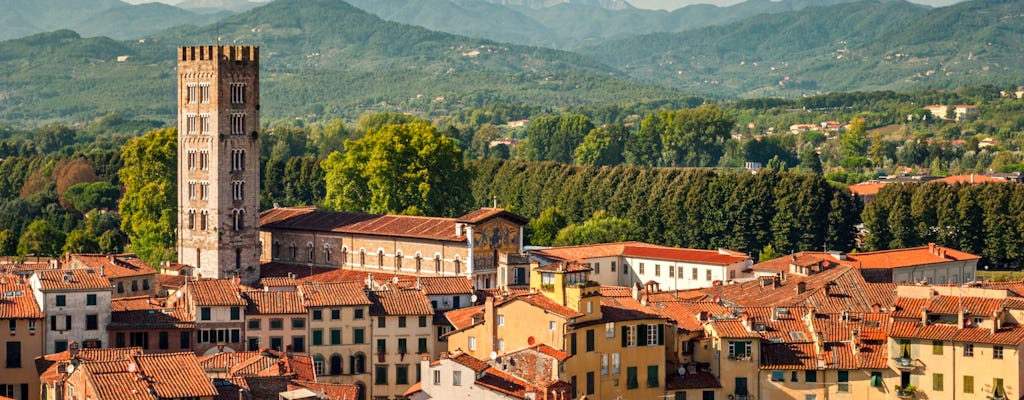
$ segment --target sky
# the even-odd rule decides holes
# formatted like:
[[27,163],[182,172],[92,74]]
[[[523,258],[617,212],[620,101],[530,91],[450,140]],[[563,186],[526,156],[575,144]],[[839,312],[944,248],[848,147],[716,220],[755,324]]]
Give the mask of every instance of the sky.
[[[636,7],[646,9],[658,9],[673,10],[687,5],[696,4],[712,4],[720,6],[727,6],[739,3],[745,0],[625,0]],[[923,4],[938,7],[954,4],[965,0],[908,0],[914,3]],[[135,4],[150,2],[155,0],[123,0]],[[163,0],[164,3],[173,4],[181,2],[183,0]],[[251,0],[249,1],[262,2],[262,0]]]

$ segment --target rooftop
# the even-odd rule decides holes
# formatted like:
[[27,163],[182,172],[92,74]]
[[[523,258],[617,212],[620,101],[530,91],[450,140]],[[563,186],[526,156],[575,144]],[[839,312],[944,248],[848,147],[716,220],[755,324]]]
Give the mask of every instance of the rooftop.
[[467,214],[457,219],[451,218],[396,215],[381,215],[320,210],[313,207],[287,208],[277,207],[262,212],[260,216],[260,228],[275,229],[332,232],[339,233],[404,237],[450,241],[466,241],[465,233],[456,235],[456,223],[480,223],[495,217],[503,217],[524,225],[527,219],[501,209],[485,208]]
[[242,287],[234,280],[230,279],[199,279],[187,282],[185,291],[190,295],[195,306],[239,306],[243,307],[248,304],[241,296]]
[[112,290],[110,281],[104,277],[97,271],[89,269],[61,270],[49,269],[51,270],[39,270],[34,273],[38,277],[40,284],[40,290],[44,291],[93,290]]

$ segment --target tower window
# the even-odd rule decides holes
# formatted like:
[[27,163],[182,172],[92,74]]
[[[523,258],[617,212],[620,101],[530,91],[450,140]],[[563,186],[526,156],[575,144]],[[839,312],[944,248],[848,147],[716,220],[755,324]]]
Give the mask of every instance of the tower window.
[[207,182],[204,182],[200,183],[200,192],[201,198],[202,200],[206,200],[208,199],[209,191],[209,183]]
[[403,255],[399,252],[395,255],[395,270],[399,272],[402,268]]
[[237,269],[241,269],[242,259],[242,249],[235,249],[235,268]]
[[232,188],[233,200],[238,201],[243,199],[244,195],[244,181],[232,181]]
[[307,244],[308,260],[311,263],[315,261],[315,252],[314,245],[311,243]]
[[232,163],[231,165],[232,171],[241,171],[245,170],[245,150],[240,149],[232,150]]
[[186,86],[186,104],[196,104],[198,99],[197,92],[197,83],[188,83]]
[[186,130],[187,134],[192,135],[196,134],[197,127],[198,123],[198,118],[197,114],[192,113],[188,113],[186,116]]
[[209,151],[205,150],[199,152],[199,168],[202,170],[208,170],[209,168]]
[[196,185],[197,187],[196,181],[189,181],[188,183],[189,199],[191,200],[195,200],[196,198]]
[[200,229],[204,231],[207,230],[208,220],[208,211],[206,210],[202,210],[200,216]]
[[195,221],[196,213],[194,209],[190,209],[189,211],[188,209],[188,229],[195,229]]
[[192,149],[191,148],[188,152],[187,165],[189,170],[195,170],[196,168],[197,163],[196,162],[197,154],[196,150]]
[[359,264],[361,267],[365,266],[365,257],[366,255],[365,250],[360,250],[359,260]]
[[380,250],[378,253],[378,267],[382,269],[384,264],[384,254],[383,250]]
[[331,248],[329,245],[325,245],[324,248],[324,259],[325,263],[330,263],[331,261]]
[[245,91],[246,87],[245,83],[231,83],[230,88],[231,104],[244,104],[245,100]]
[[297,247],[294,243],[290,245],[289,250],[290,248],[291,259],[293,260],[297,260]]
[[209,104],[210,100],[210,83],[199,83],[199,95],[201,103],[205,104]]
[[[205,135],[209,134],[210,130],[210,114],[200,114],[199,119],[200,126],[199,129],[201,134]],[[205,103],[209,101],[204,101]]]
[[236,231],[240,230],[244,228],[244,209],[236,209],[232,211],[233,221],[233,229]]
[[245,133],[245,113],[235,113],[231,115],[231,135],[241,135]]
[[415,269],[418,274],[421,270],[422,264],[422,257],[420,254],[416,254],[415,257]]

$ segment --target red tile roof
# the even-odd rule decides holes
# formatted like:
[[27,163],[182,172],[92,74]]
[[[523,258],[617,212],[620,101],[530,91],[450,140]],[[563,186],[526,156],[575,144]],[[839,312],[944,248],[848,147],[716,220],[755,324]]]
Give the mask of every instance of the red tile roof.
[[482,306],[471,306],[465,308],[457,309],[446,312],[445,316],[456,331],[463,330],[472,326],[475,325],[474,320],[478,321],[483,321],[484,315],[483,311],[484,307]]
[[1010,181],[979,174],[970,174],[966,175],[954,175],[928,182],[942,182],[950,185],[959,184],[970,184],[993,183],[1007,183]]
[[552,263],[536,267],[535,269],[539,271],[562,272],[579,272],[592,271],[593,269],[588,266],[589,265],[574,262],[564,263],[558,262],[560,263]]
[[320,383],[301,380],[293,380],[289,385],[289,390],[295,390],[301,388],[305,388],[313,391],[322,394],[324,400],[355,400],[359,398],[359,386],[352,384],[342,384]]
[[181,353],[145,354],[135,357],[138,369],[148,377],[148,381],[154,390],[157,397],[164,398],[175,398],[213,396],[217,396],[217,391],[205,373],[199,366],[195,354],[185,352]]
[[472,284],[467,277],[423,277],[419,278],[419,285],[425,295],[450,295],[473,294],[474,290]]
[[503,357],[507,357],[517,353],[528,351],[537,352],[556,359],[558,361],[564,361],[572,355],[552,347],[544,343],[539,343],[534,345],[513,351],[503,356]]
[[[573,309],[555,302],[554,301],[539,293],[533,293],[524,295],[516,296],[511,299],[522,301],[544,310],[563,317],[566,318],[575,318],[583,315],[583,314]],[[495,307],[499,306],[497,303]]]
[[717,251],[693,249],[652,247],[625,246],[622,255],[627,256],[634,257],[703,264],[726,265],[745,261],[751,257],[738,256],[729,254],[724,254]]
[[486,362],[462,352],[457,351],[450,355],[449,354],[449,359],[464,366],[473,370],[478,373],[482,372],[490,368],[490,365]]
[[993,334],[991,328],[965,328],[959,329],[954,325],[938,323],[923,325],[918,321],[894,321],[888,336],[896,338],[913,338],[935,340],[953,340],[963,342],[986,343],[1000,345],[1020,346],[1024,342],[1024,326],[1013,324],[1005,324]]
[[249,302],[245,314],[252,315],[304,314],[308,313],[301,297],[298,291],[273,291],[252,290],[243,292],[243,297]]
[[421,291],[413,289],[399,289],[391,288],[387,290],[370,291],[369,297],[372,303],[370,310],[371,315],[383,316],[410,315],[433,315],[433,310],[429,301],[425,295]]
[[44,317],[33,295],[32,289],[26,284],[19,284],[13,279],[6,279],[4,283],[0,283],[0,319],[40,319]]
[[306,307],[356,306],[372,304],[364,289],[364,285],[358,282],[334,283],[306,282],[298,288],[304,298]]
[[162,299],[158,299],[147,296],[135,296],[131,297],[117,298],[111,300],[111,322],[108,326],[109,329],[117,330],[122,329],[156,328],[173,329],[192,329],[195,325],[185,309],[176,307],[167,307]]
[[740,320],[717,319],[711,321],[709,324],[717,334],[718,337],[725,338],[761,338],[756,332],[752,332],[747,329]]
[[519,215],[510,212],[500,208],[486,208],[486,207],[471,212],[456,219],[456,221],[462,223],[479,224],[493,218],[502,217],[514,222],[524,225],[528,223],[529,219]]
[[848,185],[848,189],[855,195],[863,196],[868,195],[877,195],[881,188],[885,187],[889,183],[885,182],[878,182],[870,181],[868,182],[864,182],[849,186]]
[[761,347],[761,356],[760,369],[787,370],[814,370],[817,366],[815,344],[809,342],[797,343],[782,343],[762,342]]
[[137,276],[155,275],[157,271],[133,254],[105,255],[99,254],[71,254],[69,257],[69,264],[73,269],[85,268],[103,272],[103,275],[109,279],[113,279]]
[[260,216],[261,229],[276,230],[291,230],[333,232],[338,233],[404,237],[451,241],[466,241],[466,235],[456,235],[455,226],[457,220],[449,218],[396,215],[381,215],[327,211],[308,207],[306,208],[273,208],[262,212]]
[[233,280],[229,279],[200,279],[188,281],[186,290],[193,300],[195,306],[246,306],[247,302],[242,298],[241,293],[242,288]]
[[286,288],[293,287],[297,287],[300,283],[298,279],[293,277],[287,276],[282,277],[264,277],[259,280],[259,286],[264,287],[282,287]]
[[[142,353],[141,347],[129,347],[125,348],[81,348],[78,354],[78,359],[84,361],[107,361],[128,360],[131,356]],[[60,363],[66,363],[72,359],[69,351],[66,350],[62,352],[44,355],[35,359],[36,368],[42,382],[51,382],[61,378],[57,371],[57,365]]]
[[555,247],[530,251],[530,254],[540,256],[553,261],[572,262],[580,262],[585,263],[588,259],[621,256],[624,252],[625,247],[646,247],[669,248],[642,242],[631,241],[627,242],[623,242],[583,245]]
[[888,269],[950,262],[952,261],[979,260],[980,256],[940,246],[921,246],[923,247],[907,248],[850,254],[849,258],[861,268],[866,269]]
[[112,290],[110,281],[106,278],[100,275],[98,271],[81,269],[76,270],[39,270],[34,273],[39,279],[41,291],[107,290]]

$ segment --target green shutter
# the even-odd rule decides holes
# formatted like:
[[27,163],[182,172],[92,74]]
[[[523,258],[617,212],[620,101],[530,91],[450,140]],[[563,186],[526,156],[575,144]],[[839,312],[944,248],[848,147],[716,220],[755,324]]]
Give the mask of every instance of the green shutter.
[[575,332],[573,332],[570,336],[570,354],[575,355],[577,354],[577,337]]
[[322,345],[323,341],[323,332],[321,329],[317,329],[312,331],[312,345],[317,346]]
[[637,346],[647,346],[647,338],[648,326],[645,324],[641,324],[637,326]]
[[665,324],[659,324],[658,327],[658,341],[657,345],[664,345]]
[[882,387],[882,384],[881,373],[877,372],[872,372],[871,374],[870,385],[872,387]]
[[626,326],[622,326],[621,329],[622,333],[621,338],[621,347],[625,348],[628,344],[628,327]]

